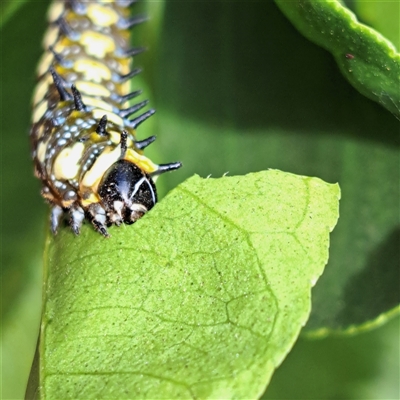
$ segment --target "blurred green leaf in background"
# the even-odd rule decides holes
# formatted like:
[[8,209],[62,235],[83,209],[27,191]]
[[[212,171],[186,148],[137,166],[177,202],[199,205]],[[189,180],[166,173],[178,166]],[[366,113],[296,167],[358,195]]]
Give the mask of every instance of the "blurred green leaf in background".
[[[298,0],[279,4],[292,21],[293,26],[274,2],[167,2],[161,7],[155,3],[147,3],[148,13],[158,17],[134,31],[134,42],[149,47],[150,51],[134,60],[147,68],[143,76],[149,87],[147,91],[158,111],[154,128],[158,137],[156,162],[181,159],[185,168],[162,179],[166,191],[193,174],[220,176],[229,171],[230,176],[273,168],[340,183],[342,194],[340,222],[331,237],[330,258],[324,274],[313,291],[313,312],[306,328],[308,335],[321,336],[333,332],[358,332],[383,323],[398,313],[400,256],[399,199],[399,121],[393,116],[398,110],[399,83],[398,54],[386,39],[363,27],[335,2]],[[39,184],[32,176],[28,136],[30,113],[29,102],[34,85],[35,67],[41,53],[40,46],[45,27],[46,2],[32,1],[21,5],[4,19],[1,26],[2,248],[2,395],[3,399],[22,398],[36,341],[40,315],[40,284],[47,209],[39,195]],[[380,399],[399,398],[398,317],[375,331],[351,337],[332,337],[317,341],[300,340],[273,378],[265,396],[272,398],[368,398]],[[365,22],[399,46],[399,3],[353,1],[344,2]],[[347,75],[357,71],[356,83],[342,75],[347,67]],[[353,47],[340,34],[343,28]]]

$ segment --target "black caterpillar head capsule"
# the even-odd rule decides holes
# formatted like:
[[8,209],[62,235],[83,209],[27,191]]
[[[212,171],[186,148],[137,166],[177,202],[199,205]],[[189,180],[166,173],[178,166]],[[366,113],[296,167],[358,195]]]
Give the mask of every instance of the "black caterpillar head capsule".
[[119,225],[123,222],[130,224],[134,222],[141,217],[154,206],[157,200],[156,188],[154,183],[151,178],[136,165],[129,161],[121,159],[113,164],[104,175],[99,187],[98,193],[101,197],[101,201],[106,212],[109,223],[114,223]]

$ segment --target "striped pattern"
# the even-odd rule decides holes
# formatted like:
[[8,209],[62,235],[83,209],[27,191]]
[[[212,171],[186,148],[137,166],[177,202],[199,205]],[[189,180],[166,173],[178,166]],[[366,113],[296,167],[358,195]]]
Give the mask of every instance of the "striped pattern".
[[[179,168],[181,163],[158,165],[143,155],[142,149],[152,142],[155,137],[140,141],[136,140],[136,128],[156,111],[151,109],[131,119],[132,115],[148,105],[146,100],[129,107],[128,101],[139,95],[140,91],[130,92],[130,78],[139,73],[139,69],[131,69],[131,57],[142,52],[143,48],[130,48],[130,34],[128,29],[144,20],[142,16],[131,17],[129,10],[132,1],[69,1],[53,1],[48,13],[49,26],[43,41],[45,51],[37,69],[38,81],[33,98],[32,129],[30,134],[36,176],[43,181],[42,195],[52,205],[51,226],[55,233],[63,216],[68,212],[71,227],[77,235],[84,218],[89,219],[100,233],[108,237],[106,226],[113,224],[132,223],[152,207],[157,199],[153,181],[160,173]],[[127,174],[140,182],[139,187],[135,181],[128,183],[136,192],[129,192],[129,198],[120,198],[122,193],[114,193],[112,198],[103,196],[105,181],[112,188],[127,184],[119,181],[121,174],[114,174],[116,183],[107,178],[117,165]],[[125,168],[132,163],[133,169]]]

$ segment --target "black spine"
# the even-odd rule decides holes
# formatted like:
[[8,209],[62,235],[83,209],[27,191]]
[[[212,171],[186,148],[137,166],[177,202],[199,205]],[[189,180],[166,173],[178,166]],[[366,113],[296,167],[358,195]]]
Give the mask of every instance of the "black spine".
[[73,95],[75,105],[75,109],[78,111],[86,111],[86,107],[82,100],[82,97],[80,93],[74,84],[72,84],[71,88]]
[[125,75],[121,75],[116,77],[118,78],[114,78],[114,82],[118,83],[122,83],[132,78],[142,72],[142,69],[140,68],[135,68],[127,74]]
[[146,48],[144,47],[135,47],[124,51],[123,53],[123,57],[125,58],[129,58],[137,55],[142,53],[146,51]]
[[103,116],[100,120],[97,128],[96,129],[96,133],[97,133],[101,136],[107,136],[106,128],[107,124],[107,115],[103,115]]
[[52,75],[53,81],[55,85],[60,96],[60,100],[62,101],[71,100],[72,96],[68,93],[63,84],[62,80],[60,76],[55,70],[52,66],[50,70],[50,71]]
[[151,174],[149,175],[153,176],[156,176],[161,174],[167,172],[178,169],[182,166],[182,163],[180,162],[174,162],[176,163],[161,164],[157,167],[159,168]]
[[111,95],[111,99],[114,101],[119,102],[117,103],[122,104],[129,100],[142,94],[142,90],[139,90],[135,91],[123,96],[121,96],[114,94]]
[[120,110],[119,115],[120,117],[125,118],[126,118],[135,113],[144,107],[149,103],[149,100],[145,100],[132,106],[126,109]]
[[140,150],[144,149],[156,140],[156,136],[151,136],[141,141],[136,141],[135,144],[136,148],[137,148]]
[[117,23],[117,27],[120,29],[129,29],[135,26],[147,21],[148,17],[145,15],[138,15],[133,17],[124,19],[120,19]]
[[121,138],[120,142],[121,148],[121,158],[123,158],[127,150],[127,135],[128,137],[127,131],[123,130],[121,134]]
[[155,111],[154,109],[150,109],[150,110],[144,113],[138,117],[132,120],[130,120],[130,127],[134,129],[135,129],[142,123],[150,117],[155,113]]

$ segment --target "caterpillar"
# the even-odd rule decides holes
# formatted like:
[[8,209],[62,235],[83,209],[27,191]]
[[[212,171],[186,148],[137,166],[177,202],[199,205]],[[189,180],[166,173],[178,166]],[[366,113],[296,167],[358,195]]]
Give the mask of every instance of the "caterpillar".
[[69,215],[69,224],[73,232],[78,235],[84,220],[90,221],[96,230],[105,237],[110,237],[106,227],[113,225],[132,224],[154,206],[157,200],[155,181],[159,174],[182,167],[180,162],[157,165],[143,154],[143,149],[155,140],[155,135],[143,140],[136,140],[136,128],[156,112],[153,108],[133,118],[129,118],[148,104],[147,100],[131,106],[125,106],[128,101],[139,95],[141,91],[130,91],[129,80],[140,72],[139,68],[131,69],[131,58],[142,52],[143,48],[129,46],[130,36],[129,29],[145,20],[144,16],[130,16],[129,7],[136,1],[122,0],[107,1],[101,0],[53,0],[48,11],[49,26],[43,41],[44,53],[37,70],[37,84],[33,98],[32,125],[30,135],[35,174],[42,182],[41,196],[51,205],[50,220],[51,229],[55,235],[63,218]]

